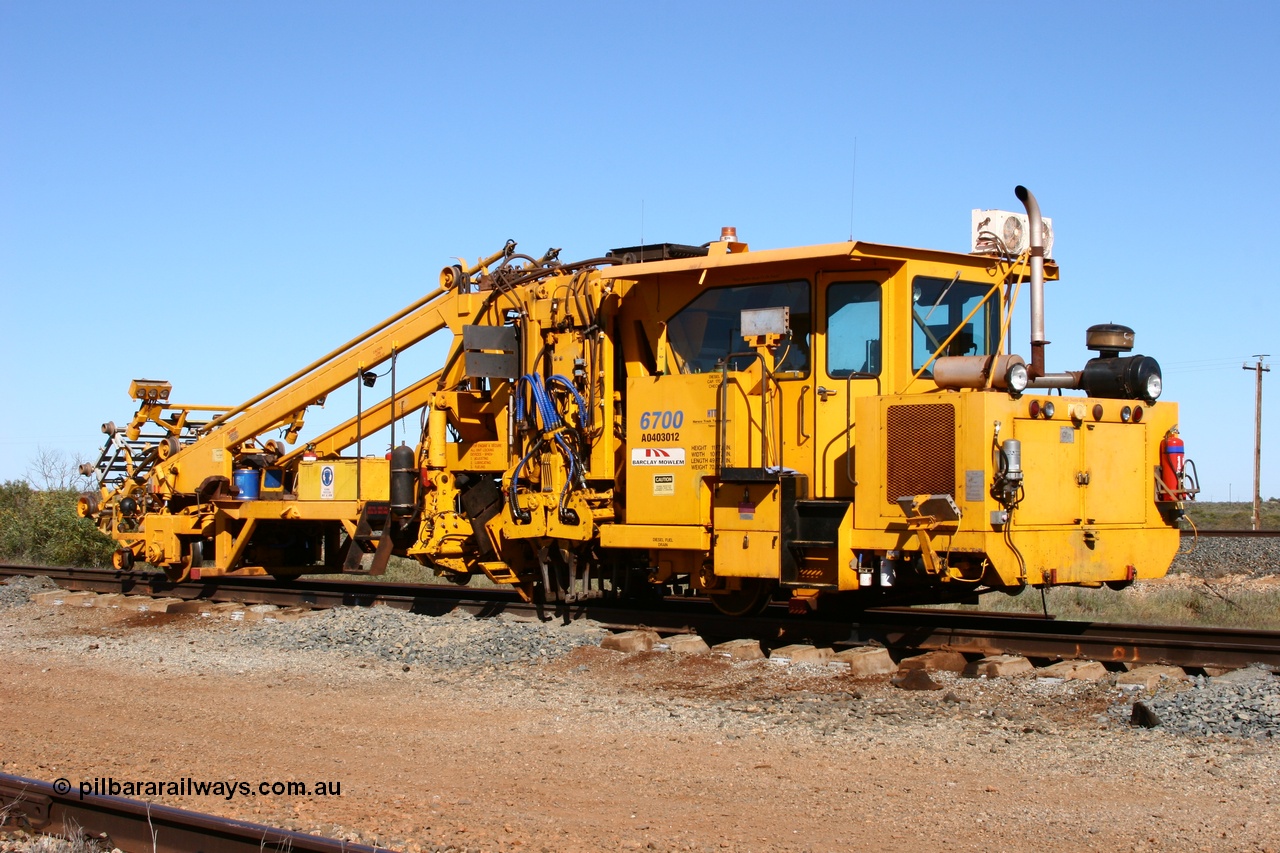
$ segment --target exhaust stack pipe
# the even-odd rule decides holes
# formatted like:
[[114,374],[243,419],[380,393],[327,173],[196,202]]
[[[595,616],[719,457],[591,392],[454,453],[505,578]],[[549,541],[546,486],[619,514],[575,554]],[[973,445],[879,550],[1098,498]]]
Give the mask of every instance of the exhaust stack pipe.
[[1039,206],[1033,194],[1026,188],[1020,185],[1015,188],[1015,193],[1026,209],[1029,221],[1030,263],[1031,363],[1028,369],[1029,377],[1034,380],[1045,375],[1044,350],[1046,345],[1044,319],[1044,259],[1043,228]]

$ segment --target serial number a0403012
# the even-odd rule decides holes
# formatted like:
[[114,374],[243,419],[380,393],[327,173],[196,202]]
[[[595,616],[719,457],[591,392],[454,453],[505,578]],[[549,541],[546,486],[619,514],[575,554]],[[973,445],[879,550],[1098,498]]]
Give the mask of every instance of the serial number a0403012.
[[680,433],[676,432],[654,432],[650,433],[642,433],[641,441],[646,442],[674,442],[679,440]]

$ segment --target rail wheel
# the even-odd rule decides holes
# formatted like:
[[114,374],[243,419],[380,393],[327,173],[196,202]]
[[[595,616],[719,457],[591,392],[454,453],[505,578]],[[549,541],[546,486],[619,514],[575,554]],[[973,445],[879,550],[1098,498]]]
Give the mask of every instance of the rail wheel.
[[742,578],[739,589],[732,591],[712,594],[710,597],[713,604],[722,614],[735,617],[745,617],[759,615],[768,605],[776,588],[776,582],[770,579],[756,578]]
[[165,573],[169,580],[179,583],[190,580],[193,569],[199,569],[204,565],[202,540],[198,538],[190,542],[183,542],[183,556],[180,563],[165,565]]

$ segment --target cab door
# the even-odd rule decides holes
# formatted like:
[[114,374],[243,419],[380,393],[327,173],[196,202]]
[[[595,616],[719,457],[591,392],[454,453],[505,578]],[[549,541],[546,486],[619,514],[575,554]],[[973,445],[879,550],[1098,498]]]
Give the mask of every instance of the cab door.
[[853,273],[825,273],[818,276],[814,323],[817,330],[813,352],[814,373],[811,385],[814,415],[812,425],[802,424],[802,430],[812,432],[814,468],[811,496],[817,498],[854,498],[855,398],[883,393],[884,359],[883,335],[885,282],[889,274],[882,272]]

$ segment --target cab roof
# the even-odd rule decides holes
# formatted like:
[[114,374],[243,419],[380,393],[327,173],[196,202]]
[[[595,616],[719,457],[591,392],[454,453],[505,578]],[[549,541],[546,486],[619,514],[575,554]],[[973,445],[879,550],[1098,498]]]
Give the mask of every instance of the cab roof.
[[[663,274],[694,272],[705,270],[800,262],[879,260],[897,261],[928,260],[952,263],[969,267],[986,267],[995,260],[995,256],[896,246],[860,241],[842,242],[787,248],[751,250],[743,243],[710,243],[706,255],[621,264],[600,269],[602,279],[635,279]],[[1058,269],[1055,262],[1045,260],[1045,278],[1057,278]]]

